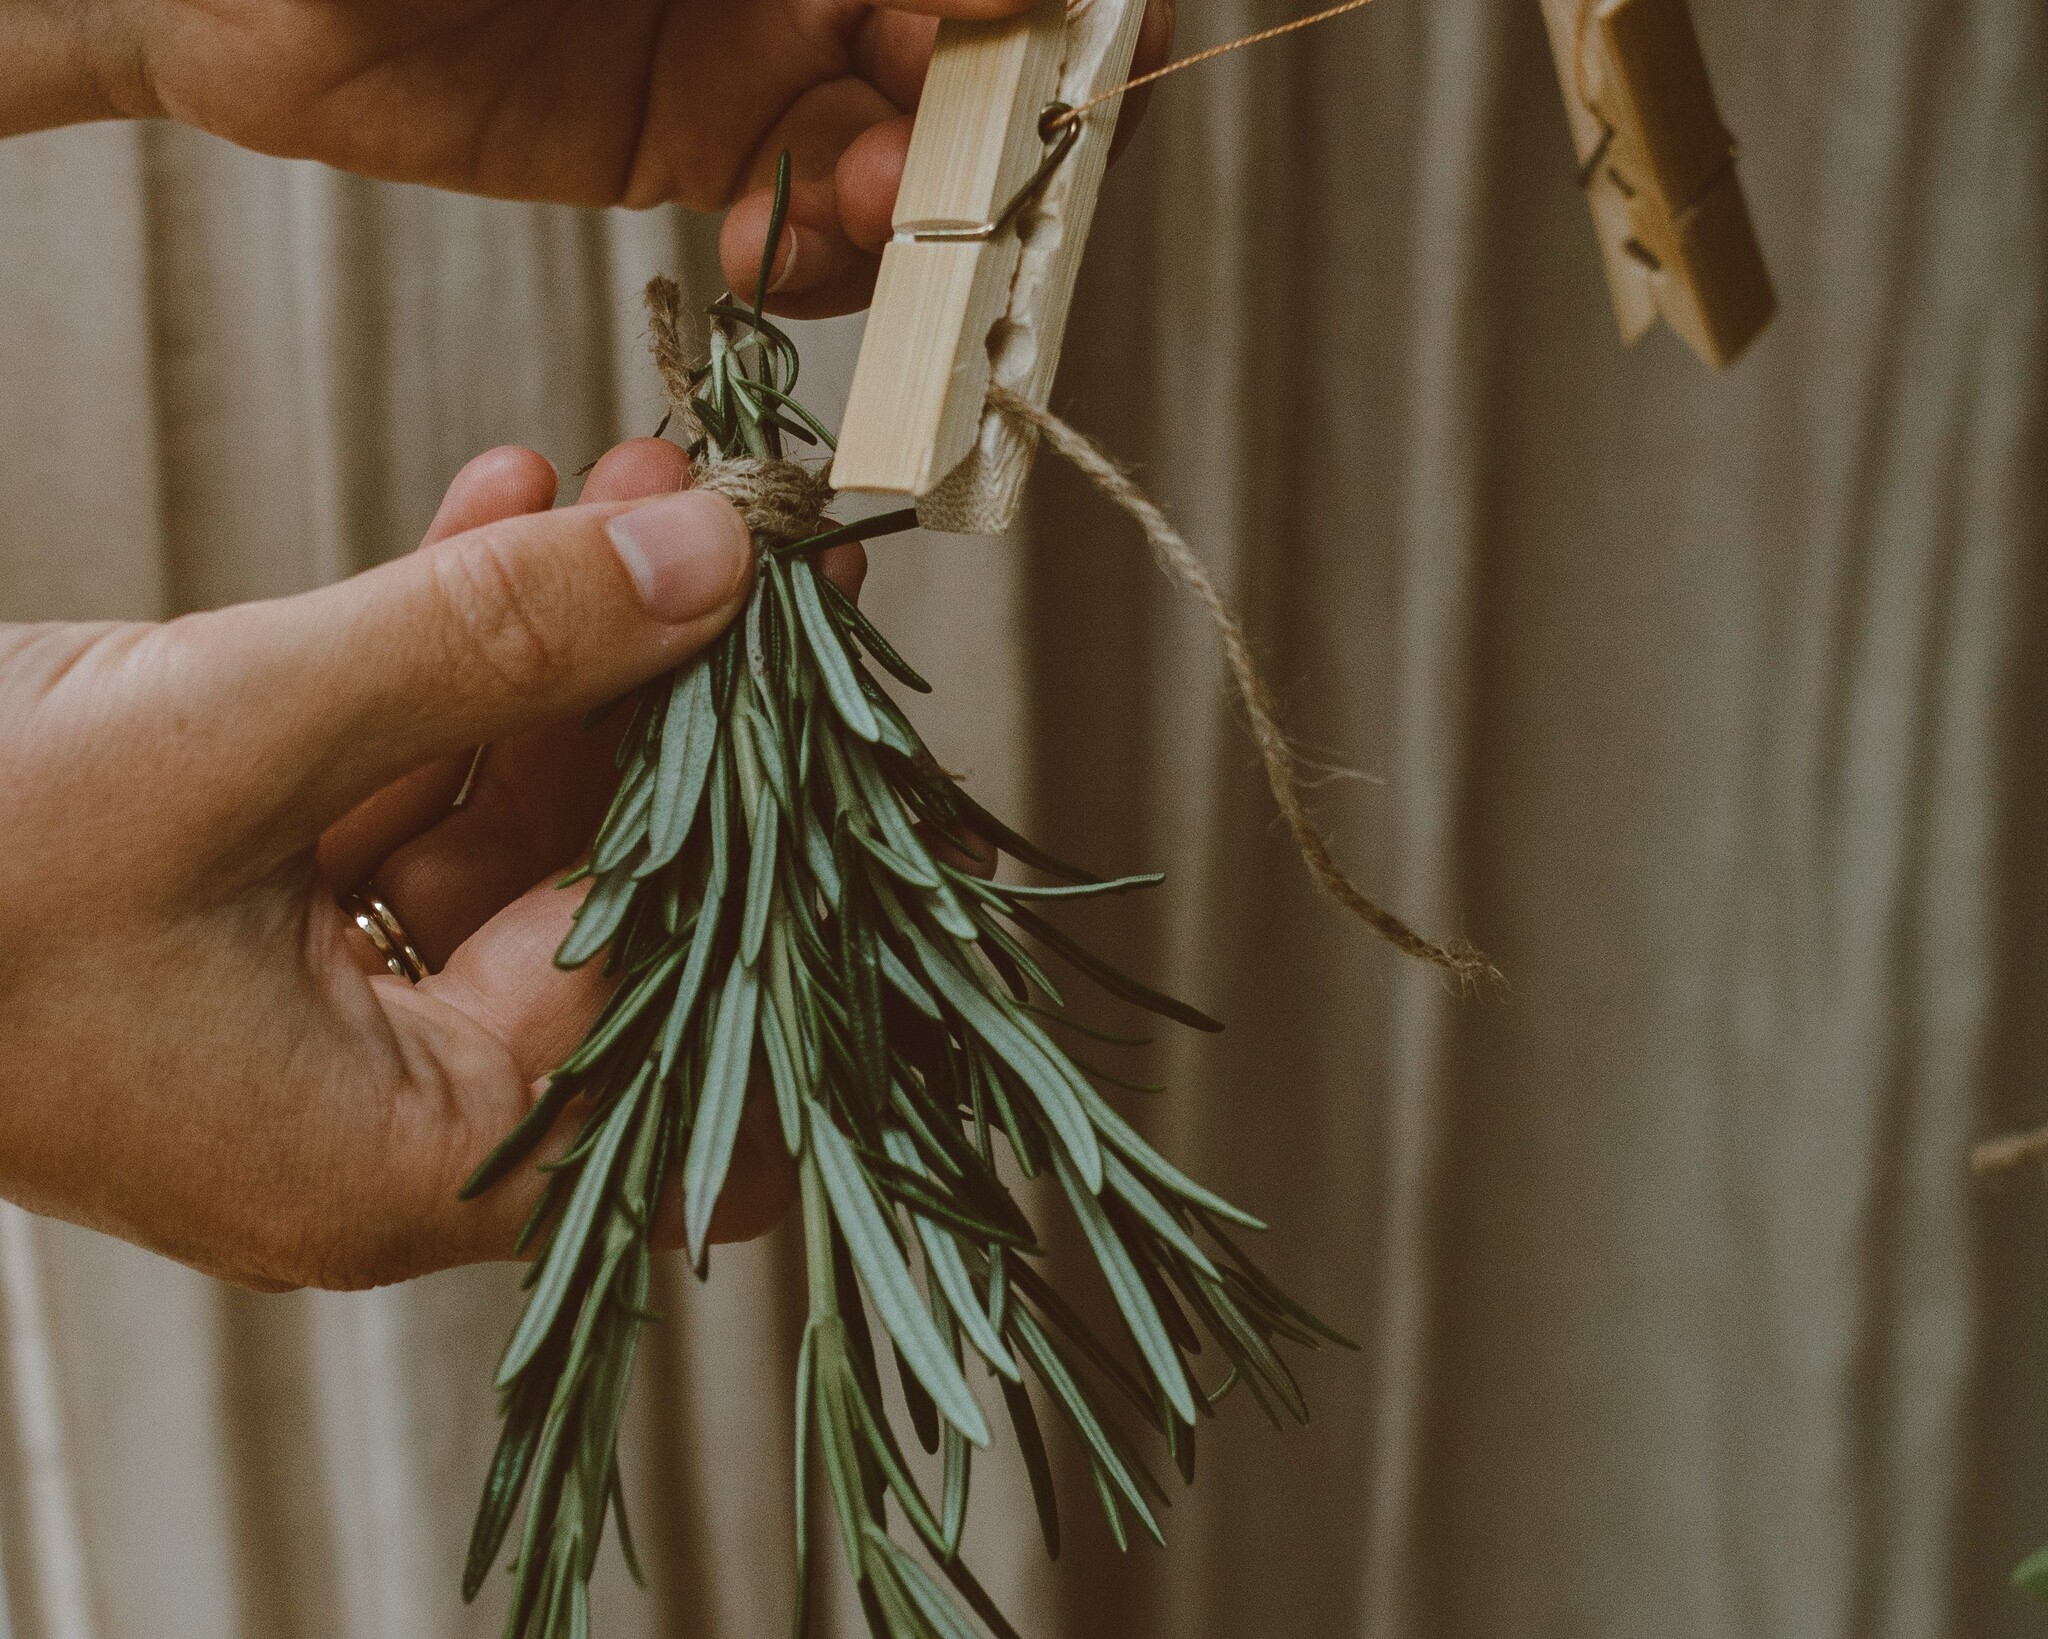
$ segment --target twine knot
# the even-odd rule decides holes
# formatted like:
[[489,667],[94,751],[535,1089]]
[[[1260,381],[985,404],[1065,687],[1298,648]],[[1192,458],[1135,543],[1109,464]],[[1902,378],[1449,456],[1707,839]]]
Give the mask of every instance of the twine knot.
[[724,495],[740,512],[759,546],[774,549],[821,533],[821,516],[835,494],[824,476],[787,460],[738,457],[712,462],[698,461],[693,480],[694,487]]
[[[788,460],[735,457],[712,462],[698,461],[693,478],[694,487],[725,495],[740,512],[759,546],[768,550],[819,534],[821,517],[835,493],[823,476]],[[695,444],[705,432],[692,404],[699,374],[691,363],[695,352],[686,328],[688,307],[677,282],[661,275],[650,281],[645,292],[654,360],[671,410],[672,421],[686,446]]]

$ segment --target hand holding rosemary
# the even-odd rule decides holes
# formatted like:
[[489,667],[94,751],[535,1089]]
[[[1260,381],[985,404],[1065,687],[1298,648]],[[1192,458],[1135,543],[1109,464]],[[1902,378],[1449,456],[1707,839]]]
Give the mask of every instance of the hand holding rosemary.
[[[689,1255],[698,1268],[749,1095],[769,1102],[798,1176],[810,1306],[797,1375],[796,1549],[803,1629],[812,1555],[806,1494],[822,1482],[873,1633],[927,1639],[1012,1629],[958,1555],[974,1451],[995,1436],[985,1401],[1002,1406],[1024,1456],[1049,1552],[1062,1529],[1038,1417],[1042,1405],[1080,1439],[1109,1530],[1157,1536],[1165,1491],[1141,1454],[1129,1420],[1150,1425],[1183,1475],[1192,1479],[1197,1425],[1238,1385],[1273,1418],[1306,1410],[1275,1344],[1336,1338],[1262,1274],[1233,1236],[1260,1223],[1185,1175],[1146,1143],[1097,1085],[1118,1082],[1065,1045],[1081,1036],[1043,955],[1154,1014],[1205,1031],[1216,1022],[1118,972],[1065,935],[1050,912],[1060,900],[1148,889],[1156,876],[1104,880],[1047,856],[983,809],[937,763],[867,665],[920,692],[926,684],[810,560],[821,545],[910,526],[902,514],[836,527],[820,515],[830,491],[783,455],[785,440],[829,445],[829,434],[795,400],[796,350],[764,316],[727,298],[712,306],[708,360],[682,374],[681,428],[705,485],[735,497],[757,537],[757,578],[742,618],[712,649],[632,697],[616,795],[584,871],[591,888],[557,960],[568,967],[602,960],[619,987],[589,1035],[466,1188],[485,1196],[573,1106],[583,1117],[527,1227],[529,1297],[496,1376],[504,1425],[474,1529],[464,1589],[473,1596],[511,1540],[510,1639],[564,1639],[588,1631],[587,1583],[609,1518],[633,1563],[615,1442],[649,1291],[658,1204],[679,1178]],[[1034,1265],[1044,1240],[1005,1180],[1006,1165],[1055,1185],[1112,1293],[1129,1350],[1098,1335]],[[921,1490],[882,1403],[883,1355],[893,1361],[919,1442],[943,1456],[939,1494]],[[954,863],[989,842],[1058,881],[1054,887],[996,883]],[[891,1502],[923,1556],[891,1534]]]
[[[160,622],[87,622],[0,626],[0,1058],[0,1196],[121,1237],[250,1287],[367,1287],[509,1253],[540,1181],[520,1178],[484,1203],[461,1203],[458,1188],[595,1019],[611,988],[594,967],[565,971],[552,964],[579,897],[556,884],[587,847],[609,799],[615,729],[584,731],[586,713],[697,652],[737,615],[752,574],[747,531],[727,501],[682,493],[689,462],[675,446],[641,438],[605,454],[576,505],[556,508],[554,470],[535,451],[504,447],[473,459],[451,483],[422,550],[324,589]],[[415,986],[393,978],[372,951],[357,951],[335,895],[369,878],[394,906],[435,972]],[[794,1187],[775,1136],[740,1151],[724,1234],[766,1227]],[[652,606],[607,536],[631,523],[661,594]],[[449,807],[479,741],[493,748],[469,803]],[[852,591],[859,547],[824,555]]]

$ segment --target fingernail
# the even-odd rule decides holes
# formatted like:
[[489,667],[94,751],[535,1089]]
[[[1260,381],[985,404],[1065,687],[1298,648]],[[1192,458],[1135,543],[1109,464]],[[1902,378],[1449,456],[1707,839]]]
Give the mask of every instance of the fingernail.
[[654,500],[612,518],[605,530],[651,616],[676,625],[718,611],[738,593],[751,563],[752,547],[746,527],[728,499],[706,491],[686,491]]
[[783,242],[778,254],[779,265],[773,274],[767,288],[767,294],[778,293],[791,285],[795,277],[798,260],[799,240],[799,230],[792,225],[784,227]]

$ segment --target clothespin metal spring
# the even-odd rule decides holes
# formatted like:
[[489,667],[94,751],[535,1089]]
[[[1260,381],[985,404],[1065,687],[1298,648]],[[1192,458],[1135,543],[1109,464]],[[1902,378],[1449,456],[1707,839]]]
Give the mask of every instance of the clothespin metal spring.
[[1065,104],[1055,101],[1046,106],[1037,125],[1042,139],[1048,143],[1047,153],[1039,166],[995,216],[981,223],[915,222],[898,226],[893,236],[896,242],[921,243],[979,243],[992,241],[1040,195],[1079,139],[1082,123]]

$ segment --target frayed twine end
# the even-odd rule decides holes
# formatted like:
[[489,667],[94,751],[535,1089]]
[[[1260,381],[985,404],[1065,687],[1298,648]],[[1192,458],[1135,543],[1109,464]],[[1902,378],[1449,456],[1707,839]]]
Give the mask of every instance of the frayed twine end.
[[1314,883],[1329,897],[1405,954],[1441,969],[1467,991],[1505,988],[1504,976],[1483,954],[1464,941],[1435,942],[1365,894],[1342,872],[1308,810],[1308,767],[1280,726],[1275,701],[1239,619],[1197,555],[1151,499],[1107,452],[1058,416],[998,384],[990,387],[988,403],[1041,436],[1109,501],[1138,524],[1163,571],[1192,594],[1206,611],[1222,642],[1227,666],[1246,717],[1274,799]]

